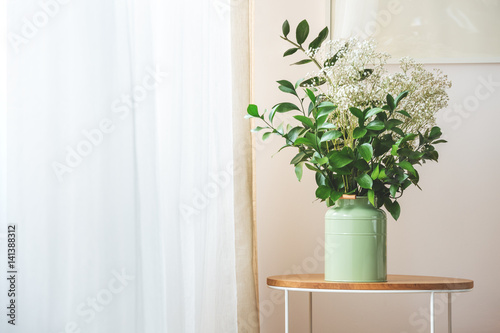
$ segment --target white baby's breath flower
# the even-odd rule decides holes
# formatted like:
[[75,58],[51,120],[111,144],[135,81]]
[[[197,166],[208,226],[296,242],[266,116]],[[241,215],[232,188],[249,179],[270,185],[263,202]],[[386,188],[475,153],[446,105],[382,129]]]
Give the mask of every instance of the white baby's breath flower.
[[403,109],[410,114],[411,118],[398,114],[397,117],[405,123],[400,126],[405,132],[422,132],[435,125],[435,115],[437,111],[447,106],[448,100],[446,89],[451,87],[450,81],[438,69],[432,72],[428,71],[420,64],[415,63],[413,59],[407,57],[400,59],[400,66],[401,72],[391,74],[384,68],[390,55],[376,50],[376,43],[372,40],[359,41],[356,37],[343,40],[333,40],[325,42],[321,48],[312,51],[317,61],[325,66],[321,71],[309,74],[308,77],[321,76],[327,80],[327,89],[323,88],[328,99],[338,107],[336,114],[332,115],[345,114],[345,117],[337,117],[337,122],[342,121],[339,125],[348,128],[356,120],[349,111],[349,107],[356,107],[362,110],[369,107],[382,107],[386,102],[386,95],[390,94],[394,97],[407,90],[410,94],[399,104],[399,109]]

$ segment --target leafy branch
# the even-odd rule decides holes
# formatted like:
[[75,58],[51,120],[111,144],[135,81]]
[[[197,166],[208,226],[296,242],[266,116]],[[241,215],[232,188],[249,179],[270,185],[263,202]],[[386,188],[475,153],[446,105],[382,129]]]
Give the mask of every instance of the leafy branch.
[[[299,150],[289,163],[294,166],[297,179],[301,181],[304,166],[315,173],[317,188],[315,193],[317,198],[331,207],[343,194],[354,194],[360,196],[367,196],[372,205],[379,207],[384,206],[397,221],[400,214],[400,207],[397,199],[401,197],[406,189],[412,184],[418,187],[419,175],[415,167],[429,160],[437,161],[439,156],[434,146],[447,141],[439,139],[442,134],[440,128],[436,126],[424,132],[408,132],[406,124],[413,117],[410,113],[400,107],[402,101],[409,95],[409,91],[403,91],[395,97],[388,93],[382,107],[372,106],[361,109],[353,106],[346,112],[339,112],[335,104],[314,87],[326,83],[333,85],[328,76],[322,77],[318,76],[305,80],[298,80],[295,85],[286,80],[277,81],[282,92],[296,96],[301,105],[288,102],[277,103],[267,115],[267,110],[261,113],[256,105],[249,104],[246,118],[259,118],[265,126],[257,126],[252,132],[262,132],[263,141],[273,134],[285,138],[285,144],[280,150],[290,147]],[[283,25],[281,38],[295,46],[284,53],[285,57],[300,51],[307,55],[308,59],[300,60],[296,65],[313,63],[321,69],[334,66],[348,48],[347,44],[322,65],[313,55],[315,50],[327,39],[328,29],[323,29],[309,45],[307,51],[303,46],[309,34],[309,26],[306,20],[300,22],[296,30],[296,42],[289,39],[290,27],[287,20]],[[273,124],[276,113],[295,113],[292,117],[300,123],[295,126],[281,124],[277,126]],[[361,75],[360,81],[371,75],[373,70],[365,69]],[[303,103],[308,100],[307,110]]]

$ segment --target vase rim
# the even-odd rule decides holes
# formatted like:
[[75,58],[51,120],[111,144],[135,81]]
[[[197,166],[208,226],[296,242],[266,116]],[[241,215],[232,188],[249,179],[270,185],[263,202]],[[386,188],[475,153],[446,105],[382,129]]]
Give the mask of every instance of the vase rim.
[[365,199],[369,197],[365,196],[349,195],[344,195],[346,194],[342,195],[339,199],[353,200],[356,199]]

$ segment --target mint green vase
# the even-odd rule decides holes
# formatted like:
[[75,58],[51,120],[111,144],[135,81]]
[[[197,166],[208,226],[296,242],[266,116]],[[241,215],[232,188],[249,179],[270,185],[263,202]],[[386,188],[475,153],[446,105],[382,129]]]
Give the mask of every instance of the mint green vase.
[[387,221],[385,212],[372,206],[367,197],[358,197],[354,199],[339,199],[333,207],[328,210],[325,216],[325,280],[330,281],[355,282],[383,282],[387,280],[386,242],[387,226]]

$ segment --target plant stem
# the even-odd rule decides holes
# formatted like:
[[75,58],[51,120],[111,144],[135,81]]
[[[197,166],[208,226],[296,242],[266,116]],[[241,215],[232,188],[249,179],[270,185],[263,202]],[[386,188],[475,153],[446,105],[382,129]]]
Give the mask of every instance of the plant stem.
[[[292,41],[286,37],[282,36],[279,37],[290,43],[303,52],[308,58],[312,60],[317,67],[321,70],[323,70],[323,67],[314,57],[310,56],[307,54],[305,49],[300,45]],[[325,75],[326,78],[331,86],[333,86],[333,83],[328,75]]]

